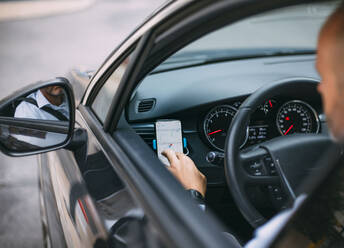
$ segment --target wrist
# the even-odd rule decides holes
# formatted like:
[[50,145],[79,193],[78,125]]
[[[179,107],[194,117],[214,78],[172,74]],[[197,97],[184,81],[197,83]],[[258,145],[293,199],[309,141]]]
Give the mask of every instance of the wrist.
[[198,201],[201,201],[203,204],[205,201],[205,199],[202,193],[201,194],[198,190],[192,189],[188,189],[187,191],[191,196],[194,199]]
[[190,194],[191,197],[198,205],[204,212],[206,209],[205,201],[203,195],[198,191],[194,189],[190,189],[186,191]]
[[205,198],[206,188],[203,187],[203,185],[188,185],[183,187],[188,191],[196,191],[201,195],[204,200]]

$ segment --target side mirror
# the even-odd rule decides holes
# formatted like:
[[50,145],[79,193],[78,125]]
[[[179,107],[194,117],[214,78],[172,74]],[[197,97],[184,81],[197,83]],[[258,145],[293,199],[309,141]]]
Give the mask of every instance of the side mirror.
[[0,102],[0,150],[4,153],[11,156],[16,156],[31,155],[50,151],[64,147],[69,143],[73,134],[75,118],[75,110],[74,97],[72,87],[66,78],[57,78],[46,82],[40,82],[25,88],[26,89],[16,92]]

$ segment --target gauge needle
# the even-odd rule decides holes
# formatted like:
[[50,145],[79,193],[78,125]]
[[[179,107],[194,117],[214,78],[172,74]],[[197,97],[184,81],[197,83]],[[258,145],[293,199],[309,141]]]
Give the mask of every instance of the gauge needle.
[[273,106],[271,100],[269,100],[269,104],[272,109]]
[[289,132],[294,126],[295,125],[291,125],[288,129],[284,134],[285,135],[287,135]]
[[222,132],[223,131],[219,129],[219,130],[214,131],[210,133],[208,133],[208,137],[209,136],[216,133]]

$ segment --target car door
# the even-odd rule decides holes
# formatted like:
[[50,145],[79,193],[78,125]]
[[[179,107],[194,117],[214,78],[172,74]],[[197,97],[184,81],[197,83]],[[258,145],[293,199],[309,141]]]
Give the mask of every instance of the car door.
[[[41,163],[49,166],[51,182],[59,215],[56,221],[60,223],[66,246],[77,247],[107,246],[109,233],[113,242],[123,245],[163,246],[174,247],[230,247],[231,243],[221,235],[222,226],[210,215],[205,214],[192,203],[181,186],[161,164],[155,154],[127,123],[125,116],[125,107],[140,80],[164,59],[193,40],[217,28],[246,16],[292,2],[278,3],[271,1],[243,1],[194,1],[172,4],[164,9],[138,30],[114,52],[94,76],[78,109],[76,119],[79,129],[76,134],[80,142],[71,151],[63,150],[51,153],[41,158]],[[127,238],[117,234],[123,225],[129,225],[129,234],[136,234],[128,240],[136,240],[136,243],[128,243]],[[104,178],[110,176],[107,184]],[[100,181],[106,184],[100,186]]]

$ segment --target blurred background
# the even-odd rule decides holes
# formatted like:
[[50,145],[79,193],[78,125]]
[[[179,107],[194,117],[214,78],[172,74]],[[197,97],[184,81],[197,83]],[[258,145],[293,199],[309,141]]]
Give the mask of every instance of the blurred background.
[[[156,9],[163,4],[166,0],[19,0],[0,0],[0,99],[28,84],[38,81],[66,75],[68,71],[74,68],[97,69],[106,58],[120,43],[124,39]],[[0,153],[0,247],[43,247],[42,238],[42,229],[40,218],[37,160],[36,156],[20,158],[10,158]]]

